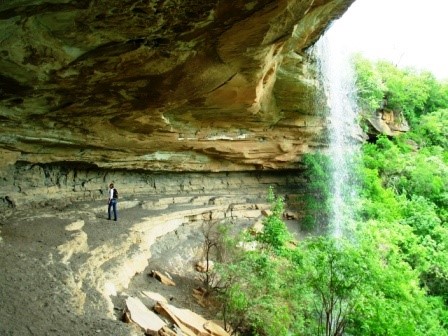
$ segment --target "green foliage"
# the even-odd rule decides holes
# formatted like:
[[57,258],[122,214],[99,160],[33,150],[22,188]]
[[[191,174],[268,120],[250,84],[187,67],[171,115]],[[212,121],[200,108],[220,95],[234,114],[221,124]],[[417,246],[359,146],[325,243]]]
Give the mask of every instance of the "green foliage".
[[389,172],[386,168],[387,166],[387,156],[383,152],[378,150],[378,147],[386,147],[390,145],[386,138],[383,142],[380,141],[376,144],[367,144],[364,146],[363,159],[363,166],[358,168],[358,173],[361,185],[359,193],[358,208],[357,216],[359,221],[364,221],[372,219],[387,221],[394,221],[401,217],[401,208],[393,188],[385,188],[384,183],[381,176]]
[[407,183],[403,183],[403,188],[407,188],[411,193],[423,196],[437,203],[439,202],[441,196],[448,187],[448,167],[438,157],[422,155],[415,158],[414,165],[406,168],[403,172],[408,178]]
[[430,88],[425,76],[420,75],[411,69],[402,70],[387,62],[381,61],[377,63],[377,68],[380,73],[387,88],[386,99],[387,97],[387,107],[392,110],[403,111],[407,120],[413,123],[416,116],[420,115],[425,112],[425,104],[429,98]]
[[357,74],[356,81],[358,104],[364,111],[374,111],[382,107],[384,97],[386,88],[383,82],[380,74],[372,63],[358,54],[353,57],[354,68]]
[[402,202],[405,206],[403,213],[403,220],[400,222],[409,226],[413,228],[414,232],[418,235],[424,237],[431,234],[435,228],[441,224],[441,219],[438,217],[435,204],[431,202],[424,197],[416,195],[412,195],[410,200],[406,202]]
[[269,189],[268,200],[271,201],[271,214],[264,218],[263,222],[264,228],[260,235],[256,238],[259,242],[263,243],[266,248],[273,249],[277,254],[282,252],[287,242],[291,240],[291,236],[285,224],[281,218],[283,214],[284,208],[284,203],[283,199],[279,197],[275,197],[272,187]]
[[[432,300],[428,300],[425,292],[419,285],[419,272],[411,267],[403,257],[402,245],[415,242],[413,233],[402,225],[375,221],[371,221],[361,229],[358,239],[359,248],[364,256],[363,262],[367,273],[359,290],[358,302],[363,304],[358,305],[353,317],[354,335],[448,335],[436,314],[432,315],[429,311],[434,308]],[[444,310],[439,301],[438,308]],[[349,334],[353,333],[349,328]]]
[[356,75],[356,83],[358,103],[364,113],[370,114],[378,109],[386,108],[392,110],[403,112],[406,119],[414,126],[421,116],[439,109],[444,109],[448,108],[448,83],[440,83],[430,72],[419,72],[411,68],[401,69],[386,61],[373,62],[357,54],[353,59]]
[[[426,257],[427,262],[425,264],[427,267],[422,270],[421,281],[428,289],[430,294],[436,297],[440,297],[443,301],[446,307],[448,304],[448,262],[447,258],[448,244],[448,228],[443,226],[436,226],[432,232],[431,236],[427,236],[423,238],[421,243],[425,246],[427,252]],[[448,320],[447,318],[444,322],[448,324]]]
[[439,109],[444,109],[448,108],[448,81],[442,82],[438,81],[434,76],[434,75],[428,72],[423,72],[422,75],[425,79],[429,88],[429,95],[428,99],[425,104],[425,111],[430,112],[436,111]]
[[312,310],[302,310],[306,330],[301,330],[300,335],[409,335],[448,335],[443,325],[443,319],[447,312],[440,300],[434,300],[426,295],[425,290],[420,287],[419,270],[414,269],[403,257],[403,245],[413,249],[418,246],[415,234],[404,225],[375,221],[370,221],[363,224],[350,240],[325,237],[311,238],[302,242],[300,246],[300,262],[297,266],[293,283],[299,284],[297,300],[306,300],[306,306]]
[[297,280],[307,285],[311,292],[312,306],[314,310],[313,315],[317,317],[316,321],[310,320],[306,322],[309,326],[308,335],[342,335],[351,315],[355,310],[360,292],[360,287],[365,276],[364,258],[358,249],[344,240],[335,240],[328,238],[315,238],[307,240],[302,248],[303,257],[302,268]]
[[[386,239],[395,243],[397,256],[415,272],[420,289],[426,289],[425,303],[434,308],[423,309],[427,314],[428,310],[434,311],[432,323],[432,328],[441,334],[446,334],[447,323],[448,283],[448,240],[447,209],[448,171],[446,156],[446,137],[447,131],[446,110],[440,110],[423,115],[415,121],[414,131],[392,140],[380,136],[375,144],[364,144],[363,149],[364,166],[361,170],[363,183],[360,216],[365,221],[376,219],[384,229],[391,228]],[[441,321],[437,325],[434,321]]]
[[[372,169],[374,175],[376,172],[381,179],[375,183],[372,178],[364,177],[365,181],[363,188],[363,194],[371,193],[373,197],[382,193],[381,188],[386,187],[390,189],[394,194],[412,195],[413,194],[423,196],[434,202],[441,210],[448,205],[447,201],[448,179],[448,167],[443,158],[443,151],[434,150],[434,148],[425,148],[418,151],[411,151],[390,140],[385,137],[379,137],[378,141],[374,144],[365,144],[363,152],[364,165],[368,169]],[[372,191],[376,186],[376,192]],[[413,135],[408,135],[411,139]]]
[[[282,220],[284,204],[282,199],[275,196],[271,187],[268,197],[272,207],[272,214],[263,220],[264,230],[255,236],[239,237],[238,241],[229,240],[228,259],[217,266],[221,281],[220,294],[225,321],[240,335],[287,336],[293,335],[316,336],[369,336],[384,335],[441,336],[448,335],[448,139],[448,86],[437,82],[429,73],[417,73],[411,69],[401,70],[385,62],[371,63],[361,58],[357,60],[359,96],[364,108],[372,110],[380,107],[382,98],[387,98],[388,108],[402,111],[412,120],[413,132],[391,139],[380,135],[375,143],[367,143],[362,146],[362,159],[354,170],[358,173],[361,184],[357,200],[352,206],[356,213],[357,226],[350,237],[338,239],[326,236],[306,238],[296,244],[291,244],[291,236]],[[304,156],[307,189],[304,193],[304,227],[311,230],[326,228],[331,212],[330,163],[328,156],[318,153]],[[250,244],[251,249],[241,248]]]
[[[422,117],[419,121],[414,130],[414,137],[421,147],[439,146],[446,150],[448,149],[448,109],[441,109],[434,112],[428,114]],[[447,96],[448,98],[448,91]]]
[[232,326],[234,330],[244,334],[257,335],[277,335],[286,335],[288,326],[291,322],[291,314],[289,304],[286,297],[282,297],[281,287],[283,279],[279,276],[281,266],[277,260],[270,258],[268,254],[256,252],[248,252],[239,260],[230,265],[221,265],[221,276],[227,280],[227,285],[220,296],[223,307],[222,312],[226,323]]
[[[446,289],[446,271],[437,267],[440,272],[436,273],[434,259],[440,267],[448,246],[448,230],[442,230],[433,206],[425,199],[416,197],[410,200],[400,196],[396,200],[396,206],[405,208],[391,216],[378,215],[378,220],[366,219],[350,239],[323,237],[311,237],[300,242],[296,247],[288,243],[290,238],[284,226],[280,226],[283,203],[280,198],[276,198],[270,189],[270,198],[272,205],[272,219],[264,221],[266,226],[271,226],[271,220],[276,224],[249,242],[260,242],[260,248],[243,251],[232,262],[219,265],[221,277],[226,284],[221,293],[222,311],[226,321],[241,335],[262,335],[271,336],[302,335],[306,336],[327,335],[341,336],[347,333],[354,336],[377,335],[448,335],[445,322],[448,314],[441,297]],[[437,230],[438,234],[423,243],[420,233]],[[432,288],[431,297],[421,285],[423,282]],[[430,247],[437,240],[445,245],[436,244],[437,248]],[[422,226],[421,218],[425,218],[426,226]],[[380,197],[376,202],[380,203],[385,200]],[[380,180],[379,174],[371,178]]]
[[[234,246],[239,246],[240,253],[232,253],[237,257],[230,262],[217,265],[222,279],[220,296],[222,304],[222,312],[225,322],[241,334],[252,335],[287,335],[294,322],[292,309],[295,303],[290,300],[287,293],[288,285],[284,282],[288,279],[283,275],[288,261],[280,255],[285,254],[286,244],[290,241],[291,237],[284,223],[281,219],[284,207],[283,199],[275,196],[271,187],[267,198],[271,203],[271,213],[263,222],[265,230],[252,239],[248,236],[240,237],[239,243],[234,243]],[[245,249],[244,246],[253,246],[254,243],[260,243],[260,248],[255,250],[251,248]]]
[[304,175],[307,181],[307,188],[304,197],[304,208],[306,214],[302,221],[302,227],[306,230],[322,229],[326,227],[331,211],[331,174],[330,161],[329,157],[321,153],[317,152],[317,153],[305,155],[303,161],[306,169]]

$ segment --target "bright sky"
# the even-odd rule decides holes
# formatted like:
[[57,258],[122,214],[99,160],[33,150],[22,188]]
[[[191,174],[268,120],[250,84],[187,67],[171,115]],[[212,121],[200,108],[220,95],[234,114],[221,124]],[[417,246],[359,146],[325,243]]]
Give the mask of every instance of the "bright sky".
[[340,20],[336,21],[331,29],[337,30],[339,36],[344,36],[344,42],[348,43],[347,47],[354,51],[359,51],[366,57],[373,60],[385,59],[401,68],[408,66],[423,70],[428,70],[440,79],[448,79],[448,0],[356,0]]

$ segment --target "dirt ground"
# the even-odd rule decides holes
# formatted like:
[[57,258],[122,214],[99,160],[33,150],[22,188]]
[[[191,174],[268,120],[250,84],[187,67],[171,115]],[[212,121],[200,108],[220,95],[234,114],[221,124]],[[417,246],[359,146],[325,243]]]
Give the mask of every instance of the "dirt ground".
[[[199,305],[192,295],[193,289],[201,285],[198,272],[193,269],[196,261],[202,258],[204,236],[201,232],[201,222],[180,225],[175,229],[153,240],[148,252],[145,244],[136,233],[148,217],[153,217],[172,210],[150,211],[141,206],[143,200],[131,200],[119,203],[119,218],[117,222],[107,220],[106,205],[104,201],[89,202],[73,204],[60,208],[48,206],[30,210],[15,210],[8,216],[0,217],[0,336],[88,335],[137,336],[145,335],[140,329],[121,320],[125,306],[125,299],[129,296],[142,298],[143,291],[159,293],[176,307],[189,309],[210,319],[214,317],[211,311]],[[149,275],[153,269],[170,275],[177,286],[165,286]],[[108,295],[104,295],[104,288],[111,282],[117,283],[129,267],[132,274],[122,288],[112,287]],[[169,224],[160,222],[157,226],[164,227]],[[129,264],[120,264],[126,259],[131,260]],[[141,269],[136,274],[133,267]]]
[[[13,211],[9,216],[0,218],[0,306],[0,336],[51,335],[112,335],[116,336],[143,335],[142,331],[134,326],[121,321],[127,295],[139,297],[143,291],[157,292],[165,297],[171,304],[181,308],[187,308],[207,317],[208,311],[196,303],[192,296],[192,290],[200,285],[198,273],[194,271],[194,263],[201,255],[203,238],[198,225],[181,225],[174,231],[156,239],[151,248],[151,255],[148,266],[133,277],[126,287],[105,298],[99,289],[99,283],[108,283],[103,279],[113,276],[116,268],[114,256],[122,252],[122,243],[133,238],[131,228],[148,216],[149,212],[140,206],[141,202],[119,203],[119,218],[117,222],[107,220],[106,202],[89,202],[69,205],[63,208],[44,207],[25,211]],[[152,270],[166,272],[174,279],[176,286],[165,286],[148,275]],[[139,249],[131,245],[125,253],[139,255]],[[101,260],[98,264],[91,263],[90,259]]]

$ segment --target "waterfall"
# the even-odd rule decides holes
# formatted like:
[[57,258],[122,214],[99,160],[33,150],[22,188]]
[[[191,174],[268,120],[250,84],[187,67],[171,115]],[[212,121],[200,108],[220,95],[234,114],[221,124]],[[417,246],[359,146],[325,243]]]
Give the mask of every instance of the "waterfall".
[[350,48],[345,44],[344,35],[337,29],[337,22],[326,32],[316,44],[315,48],[328,110],[329,132],[329,152],[331,163],[331,178],[332,184],[331,188],[332,206],[329,225],[331,234],[335,237],[346,236],[353,218],[354,203],[356,196],[356,188],[353,175],[354,159],[359,148],[360,128],[357,122],[357,107],[355,97],[355,83],[354,70],[350,61]]

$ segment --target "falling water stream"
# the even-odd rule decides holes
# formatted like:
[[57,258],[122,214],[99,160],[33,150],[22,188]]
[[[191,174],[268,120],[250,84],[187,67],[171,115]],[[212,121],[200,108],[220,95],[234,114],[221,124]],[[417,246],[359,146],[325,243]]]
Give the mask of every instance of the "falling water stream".
[[357,109],[355,97],[355,83],[354,70],[350,61],[350,49],[345,45],[344,36],[339,33],[337,27],[331,27],[317,43],[315,47],[327,103],[329,123],[329,153],[331,161],[332,203],[330,224],[331,234],[335,237],[347,236],[353,217],[353,203],[356,198],[356,188],[353,173],[354,158],[359,148],[360,129],[357,123]]

